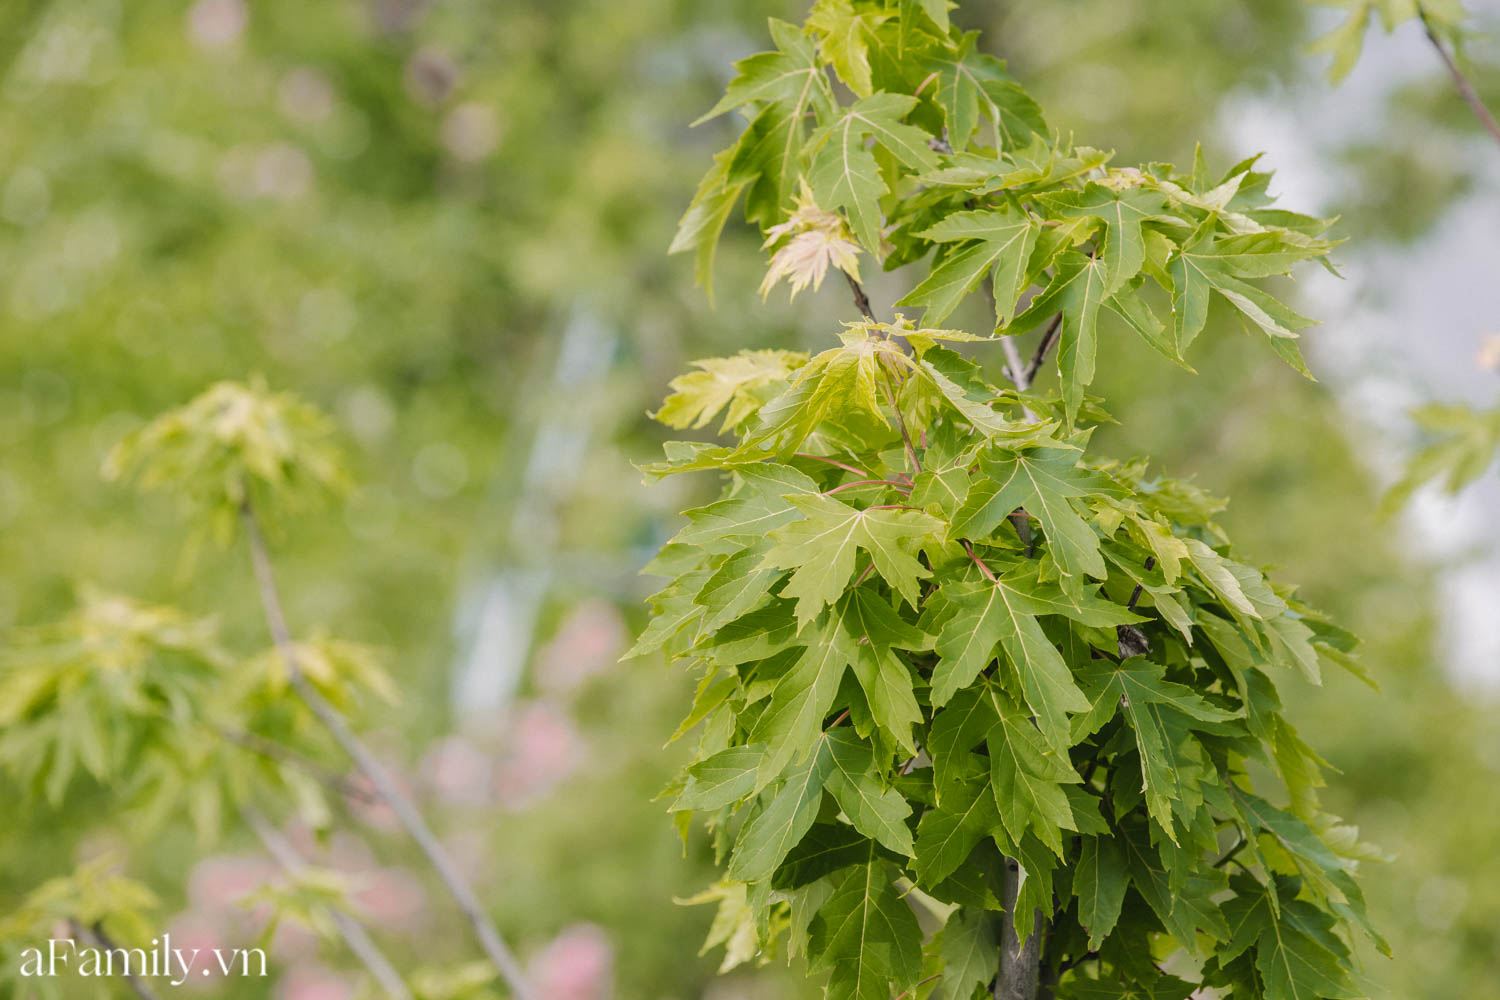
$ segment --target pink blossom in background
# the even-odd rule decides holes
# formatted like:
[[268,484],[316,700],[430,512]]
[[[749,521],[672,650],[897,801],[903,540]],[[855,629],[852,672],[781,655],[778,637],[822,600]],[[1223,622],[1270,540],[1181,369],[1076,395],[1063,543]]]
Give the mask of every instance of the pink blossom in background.
[[248,23],[249,11],[243,0],[199,0],[189,10],[187,18],[187,28],[189,36],[195,45],[204,50],[219,49],[234,43],[241,37]]
[[614,949],[605,931],[595,924],[579,923],[564,929],[530,964],[530,978],[540,996],[553,1000],[610,1000],[612,989]]
[[569,716],[555,705],[540,701],[518,706],[508,741],[508,754],[496,770],[494,787],[501,800],[515,806],[533,800],[549,792],[575,768],[582,755],[582,742],[576,726]]
[[628,640],[628,629],[621,613],[614,603],[600,599],[592,599],[580,603],[567,614],[551,642],[540,651],[536,671],[536,679],[539,686],[550,693],[563,694],[575,691],[591,678],[613,667],[624,650]]
[[304,965],[292,969],[281,979],[277,992],[277,1000],[350,1000],[354,994],[353,984],[348,980],[318,965]]
[[193,906],[210,913],[220,913],[234,910],[241,899],[278,875],[279,869],[271,860],[247,855],[217,855],[204,858],[194,867],[189,877],[188,896]]
[[471,742],[459,736],[449,736],[439,741],[428,751],[421,764],[420,771],[423,778],[443,801],[463,805],[482,805],[488,800],[493,768],[492,759]]
[[316,957],[319,951],[319,938],[313,931],[296,922],[285,919],[279,922],[267,952],[271,961],[282,963],[303,961]]
[[400,868],[385,868],[363,876],[352,895],[352,902],[374,923],[396,930],[413,931],[422,928],[427,922],[427,893],[422,884],[407,870]]

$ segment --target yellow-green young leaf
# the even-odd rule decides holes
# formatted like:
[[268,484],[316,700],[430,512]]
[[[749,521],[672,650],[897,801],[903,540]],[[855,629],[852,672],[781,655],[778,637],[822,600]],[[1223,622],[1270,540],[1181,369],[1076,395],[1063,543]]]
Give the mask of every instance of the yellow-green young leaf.
[[892,15],[856,10],[853,0],[818,0],[808,17],[807,26],[818,40],[819,54],[824,61],[832,65],[841,80],[856,96],[867,97],[872,93],[871,67],[867,50],[873,42],[875,29]]
[[107,458],[104,469],[107,478],[134,479],[145,489],[163,488],[182,496],[192,507],[215,516],[223,533],[250,491],[259,488],[268,498],[294,502],[321,492],[342,490],[346,482],[339,455],[331,443],[332,425],[320,412],[288,393],[273,393],[259,379],[249,384],[219,382],[180,408],[167,412],[121,441]]
[[716,155],[713,166],[703,178],[688,208],[680,220],[667,253],[672,254],[695,251],[695,279],[713,302],[713,267],[719,239],[731,211],[749,184],[747,179],[732,184],[728,179],[735,148],[730,148]]
[[857,509],[828,496],[804,495],[787,498],[805,517],[770,532],[774,545],[765,555],[763,566],[794,570],[781,596],[797,599],[797,618],[804,626],[844,592],[855,569],[857,551],[865,551],[876,572],[915,606],[919,601],[918,583],[932,574],[912,554],[911,549],[941,526],[934,517],[916,510]]
[[698,360],[691,363],[698,370],[675,378],[669,384],[674,391],[652,417],[667,425],[679,429],[705,427],[722,411],[726,411],[721,433],[740,425],[782,386],[791,374],[807,362],[807,355],[799,352],[773,350],[743,351],[731,357]]

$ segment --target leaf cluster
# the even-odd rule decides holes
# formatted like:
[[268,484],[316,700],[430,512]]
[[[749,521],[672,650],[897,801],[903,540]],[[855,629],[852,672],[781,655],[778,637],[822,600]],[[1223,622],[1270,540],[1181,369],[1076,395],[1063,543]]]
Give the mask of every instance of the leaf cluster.
[[[742,196],[749,219],[768,231],[812,207],[841,213],[852,239],[888,269],[915,263],[926,272],[900,304],[924,309],[923,321],[876,322],[855,288],[865,318],[845,325],[839,345],[806,358],[757,351],[698,363],[661,408],[672,427],[704,426],[724,409],[730,443],[670,442],[648,476],[714,469],[725,476],[720,499],[693,510],[647,571],[668,578],[633,653],[665,652],[700,673],[696,699],[676,738],[696,732],[695,759],[666,792],[682,830],[701,817],[726,874],[697,901],[719,904],[709,945],[726,945],[725,967],[786,953],[827,974],[829,997],[887,999],[895,993],[969,998],[996,976],[1003,920],[1021,937],[1043,935],[1041,977],[1057,997],[1186,996],[1201,984],[1239,997],[1356,998],[1351,939],[1369,929],[1354,871],[1367,850],[1317,803],[1323,763],[1284,717],[1278,686],[1290,673],[1317,684],[1325,663],[1356,669],[1353,638],[1233,553],[1212,517],[1222,504],[1188,484],[1087,455],[1093,426],[1109,417],[1090,395],[1102,316],[1110,314],[1175,363],[1205,325],[1210,298],[1222,297],[1303,372],[1295,331],[1308,324],[1257,283],[1327,253],[1326,222],[1274,208],[1254,159],[1214,176],[1200,159],[1186,175],[1165,164],[1117,170],[1106,154],[1050,136],[1040,111],[1000,63],[949,24],[946,3],[822,1],[802,29],[772,21],[776,50],[747,58],[714,113],[741,109],[750,123],[701,184],[673,248],[696,250],[705,282],[718,232]],[[996,386],[953,347],[1043,329],[1038,359],[1055,346],[1056,390]],[[983,285],[996,325],[982,336],[936,327]]]

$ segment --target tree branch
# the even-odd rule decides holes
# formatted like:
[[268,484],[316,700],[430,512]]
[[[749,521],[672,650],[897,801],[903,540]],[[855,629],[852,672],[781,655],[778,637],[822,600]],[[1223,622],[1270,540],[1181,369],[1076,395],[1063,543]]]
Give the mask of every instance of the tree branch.
[[1500,125],[1484,103],[1471,83],[1440,39],[1427,12],[1419,6],[1419,14],[1428,39],[1439,55],[1458,92],[1482,126],[1496,142],[1500,144]]
[[354,733],[343,717],[317,690],[301,671],[282,609],[266,544],[247,490],[240,508],[267,626],[286,666],[291,686],[373,785],[377,795],[385,802],[418,845],[472,927],[486,955],[505,980],[517,1000],[533,1000],[534,996],[526,982],[521,966],[482,907],[472,887],[461,874],[415,805],[408,799],[372,753]]
[[844,276],[853,294],[855,306],[866,320],[872,323],[878,322],[873,312],[869,298],[859,281],[847,271],[843,271]]
[[[412,995],[398,973],[368,934],[364,926],[346,912],[329,905],[327,910],[349,948],[360,960],[390,1000],[412,1000]],[[294,877],[306,867],[304,860],[289,841],[284,837],[259,813],[247,809],[242,811],[243,818],[256,834],[269,854],[288,875]]]
[[1020,943],[1015,927],[1014,912],[1017,903],[1021,878],[1019,863],[1015,859],[1005,858],[1002,868],[1003,874],[1004,914],[1001,925],[1001,966],[992,991],[995,1000],[1037,1000],[1040,983],[1040,965],[1044,927],[1041,911],[1034,913],[1033,928],[1024,945]]
[[1048,353],[1058,340],[1063,316],[1061,312],[1053,318],[1024,373],[1022,389],[1028,388],[1039,373]]

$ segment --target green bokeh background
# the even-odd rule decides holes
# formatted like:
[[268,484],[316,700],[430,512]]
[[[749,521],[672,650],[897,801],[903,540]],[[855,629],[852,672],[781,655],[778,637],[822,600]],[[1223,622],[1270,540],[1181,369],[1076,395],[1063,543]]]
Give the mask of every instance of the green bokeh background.
[[[383,647],[405,700],[375,723],[390,758],[410,768],[451,730],[498,754],[509,720],[454,711],[455,667],[472,654],[474,606],[500,577],[536,601],[535,627],[509,634],[523,671],[515,698],[537,697],[547,643],[586,606],[597,624],[603,599],[636,628],[650,583],[634,575],[708,481],[642,486],[630,463],[650,457],[663,435],[645,416],[688,359],[754,346],[823,344],[850,309],[836,282],[792,305],[755,296],[763,264],[752,231],[735,224],[719,259],[716,309],[691,284],[691,262],[663,254],[697,177],[739,123],[686,127],[722,89],[731,61],[761,46],[767,14],[800,20],[800,4],[714,0],[449,0],[205,1],[9,0],[0,18],[0,627],[49,621],[68,610],[79,580],[221,618],[230,643],[248,655],[264,645],[245,553],[192,544],[176,507],[99,480],[100,459],[122,434],[215,381],[259,375],[316,403],[337,419],[357,485],[348,500],[275,525],[272,537],[292,622]],[[1102,344],[1099,390],[1122,422],[1099,439],[1116,456],[1145,455],[1233,501],[1224,521],[1248,559],[1271,564],[1364,638],[1379,696],[1342,676],[1295,696],[1299,727],[1335,768],[1326,800],[1396,858],[1365,873],[1374,912],[1397,957],[1367,959],[1378,997],[1500,999],[1500,734],[1492,696],[1452,687],[1436,650],[1431,565],[1412,556],[1397,524],[1376,521],[1377,488],[1326,386],[1298,379],[1220,315],[1184,374],[1122,337]],[[509,808],[431,805],[442,830],[467,837],[484,857],[483,895],[504,932],[529,957],[579,921],[602,927],[613,953],[612,995],[620,1000],[814,996],[798,970],[773,966],[715,979],[716,956],[696,956],[712,912],[674,904],[714,878],[701,837],[682,849],[655,795],[680,757],[662,744],[689,702],[687,679],[653,661],[609,665],[561,706],[578,727],[582,759],[546,793]],[[1215,165],[1230,162],[1221,102],[1313,79],[1312,14],[1296,0],[1052,0],[1046,3],[966,3],[956,20],[977,28],[1045,106],[1054,127],[1133,160],[1190,160],[1198,140]],[[92,789],[60,809],[28,804],[0,777],[0,913],[108,838],[164,899],[163,921],[186,906],[188,872],[203,855],[256,851],[246,832],[202,846],[185,823],[137,837],[111,789]],[[1453,196],[1485,182],[1483,173],[1376,132],[1338,164],[1351,178],[1342,233],[1375,242],[1415,238]],[[434,896],[421,929],[378,934],[399,964],[453,965],[476,955],[450,909]],[[1431,81],[1396,97],[1444,135],[1470,130],[1434,67]],[[399,837],[362,831],[386,864],[414,860]],[[912,280],[898,273],[870,283],[882,311]],[[235,982],[209,996],[274,996],[264,982]],[[324,964],[349,969],[347,957],[329,948]]]

